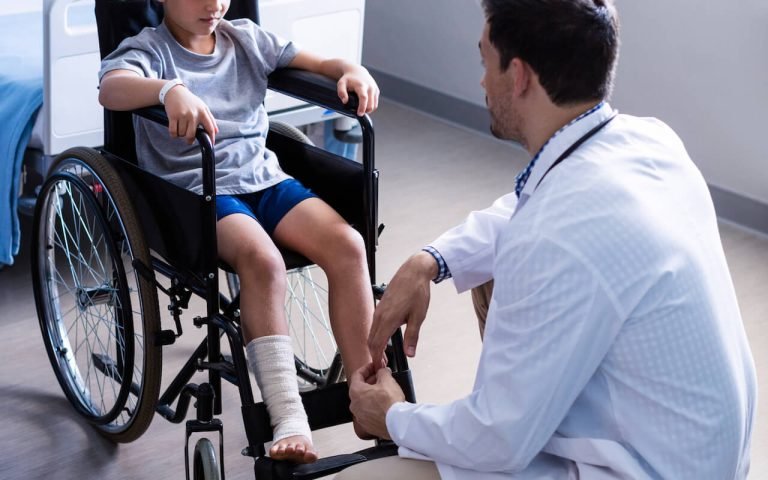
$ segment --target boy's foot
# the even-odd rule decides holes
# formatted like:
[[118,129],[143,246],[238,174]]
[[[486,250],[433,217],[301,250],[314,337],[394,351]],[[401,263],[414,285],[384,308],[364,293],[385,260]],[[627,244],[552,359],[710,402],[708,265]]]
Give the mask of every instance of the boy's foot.
[[274,443],[269,450],[270,457],[276,460],[286,460],[298,463],[313,463],[318,459],[318,455],[313,446],[312,442],[307,437],[300,435],[284,438]]

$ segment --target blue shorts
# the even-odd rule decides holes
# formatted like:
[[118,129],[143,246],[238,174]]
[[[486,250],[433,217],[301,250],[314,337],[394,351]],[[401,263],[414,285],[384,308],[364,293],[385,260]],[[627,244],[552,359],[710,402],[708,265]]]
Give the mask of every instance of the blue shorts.
[[303,200],[318,197],[295,179],[288,179],[258,192],[234,195],[219,195],[216,199],[216,205],[217,221],[231,214],[240,213],[247,215],[256,220],[271,237],[278,224],[291,209]]

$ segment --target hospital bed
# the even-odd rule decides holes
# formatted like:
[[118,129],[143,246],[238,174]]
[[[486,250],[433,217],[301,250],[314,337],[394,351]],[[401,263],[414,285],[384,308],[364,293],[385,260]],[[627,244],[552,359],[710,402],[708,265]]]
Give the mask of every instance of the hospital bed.
[[[98,72],[100,60],[93,0],[45,0],[25,11],[5,15],[0,11],[0,115],[13,127],[0,134],[0,265],[11,264],[20,244],[20,230],[17,212],[31,216],[39,188],[55,155],[73,146],[100,146],[103,142],[103,111],[97,100]],[[340,57],[355,62],[361,61],[364,8],[364,0],[262,0],[259,7],[262,26],[324,56]],[[271,91],[265,101],[270,118],[296,126],[337,118],[337,114]]]

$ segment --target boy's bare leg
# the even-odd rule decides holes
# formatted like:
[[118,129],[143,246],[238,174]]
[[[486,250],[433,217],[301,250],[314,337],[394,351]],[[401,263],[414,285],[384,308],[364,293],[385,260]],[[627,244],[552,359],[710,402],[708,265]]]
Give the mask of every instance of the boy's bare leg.
[[[303,201],[290,210],[277,226],[273,235],[277,243],[302,254],[321,267],[327,275],[329,286],[329,304],[331,323],[335,339],[339,347],[345,370],[350,373],[372,361],[367,346],[367,338],[371,326],[374,306],[364,244],[360,235],[353,229],[329,206],[319,198],[311,198]],[[361,438],[369,436],[355,425],[355,431]]]
[[[241,315],[241,325],[246,346],[254,339],[272,336],[288,336],[288,327],[284,317],[284,302],[286,286],[286,271],[282,257],[272,240],[258,223],[248,215],[234,214],[223,218],[217,223],[217,236],[219,256],[236,270],[240,279],[241,295],[240,299]],[[303,463],[309,463],[317,460],[317,454],[310,439],[304,436],[290,436],[275,442],[270,450],[270,455],[276,459],[283,459]]]

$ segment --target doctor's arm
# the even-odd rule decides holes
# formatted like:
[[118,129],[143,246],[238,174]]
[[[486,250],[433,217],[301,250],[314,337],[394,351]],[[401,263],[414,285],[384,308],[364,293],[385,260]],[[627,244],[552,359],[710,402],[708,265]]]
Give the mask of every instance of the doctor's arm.
[[517,205],[517,196],[512,192],[499,198],[488,208],[470,213],[463,223],[447,231],[430,244],[434,248],[438,251],[445,261],[453,279],[456,289],[460,293],[480,285],[492,279],[495,245],[499,233],[509,221]]
[[[388,285],[384,295],[376,308],[368,343],[372,358],[381,359],[388,340],[400,325],[406,325],[404,340],[406,354],[411,357],[415,356],[421,326],[425,318],[430,300],[430,282],[438,276],[439,268],[436,258],[425,251],[420,251],[409,258],[398,270]],[[490,280],[492,275],[495,242],[499,232],[509,220],[516,206],[517,196],[511,193],[496,200],[492,206],[484,210],[472,212],[463,223],[447,231],[430,245],[446,262],[448,276],[452,276],[459,293]]]
[[473,470],[515,472],[525,469],[551,438],[575,401],[598,368],[620,329],[622,316],[618,313],[602,277],[557,245],[546,240],[538,240],[520,251],[499,251],[494,308],[486,335],[474,390],[469,396],[445,405],[394,403],[386,414],[387,433],[395,443],[442,463]]

